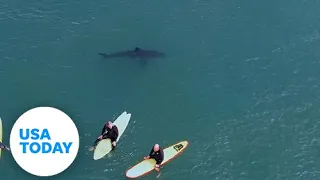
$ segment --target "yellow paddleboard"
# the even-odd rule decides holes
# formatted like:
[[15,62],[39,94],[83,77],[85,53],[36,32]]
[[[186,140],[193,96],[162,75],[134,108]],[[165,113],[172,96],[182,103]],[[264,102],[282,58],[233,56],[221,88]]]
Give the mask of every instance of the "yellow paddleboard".
[[[154,165],[155,167],[156,161],[153,159],[147,159],[149,160],[144,160],[134,166],[130,168],[126,171],[126,177],[129,178],[137,178],[148,174],[149,173],[154,170]],[[188,145],[189,144],[188,141],[183,141],[178,143],[177,143],[168,147],[164,149],[163,148],[164,155],[164,159],[160,166],[162,166],[183,152]]]
[[[0,142],[2,142],[2,133],[3,135],[2,130],[2,121],[0,117]],[[0,149],[0,159],[1,157],[1,147]]]

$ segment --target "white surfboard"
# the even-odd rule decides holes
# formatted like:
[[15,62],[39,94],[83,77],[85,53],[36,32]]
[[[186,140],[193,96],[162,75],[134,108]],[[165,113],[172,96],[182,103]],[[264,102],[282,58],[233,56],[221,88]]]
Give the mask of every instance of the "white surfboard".
[[[2,133],[3,135],[2,130],[2,121],[0,116],[0,142],[2,142]],[[1,157],[1,147],[0,149],[0,159]]]
[[[111,141],[110,139],[104,139],[100,141],[99,141],[94,151],[93,159],[96,160],[103,158],[106,155],[112,150],[112,146]],[[112,123],[117,126],[119,134],[117,139],[117,143],[118,142],[125,130],[129,123],[131,116],[131,114],[125,111]]]

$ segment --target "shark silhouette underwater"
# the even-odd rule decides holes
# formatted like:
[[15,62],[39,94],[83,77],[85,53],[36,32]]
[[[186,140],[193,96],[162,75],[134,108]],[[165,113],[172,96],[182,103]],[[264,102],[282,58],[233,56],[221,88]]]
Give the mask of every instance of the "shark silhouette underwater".
[[134,50],[122,51],[108,54],[104,53],[98,53],[105,58],[109,59],[113,58],[117,58],[126,57],[136,59],[142,59],[144,60],[149,59],[162,58],[166,56],[164,53],[154,50],[145,50],[138,47],[137,46]]

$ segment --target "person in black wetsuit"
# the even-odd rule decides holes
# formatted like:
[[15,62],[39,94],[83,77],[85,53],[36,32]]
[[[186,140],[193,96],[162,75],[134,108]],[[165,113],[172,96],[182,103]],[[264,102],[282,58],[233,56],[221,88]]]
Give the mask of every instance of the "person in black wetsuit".
[[112,149],[114,149],[115,148],[117,139],[119,134],[118,132],[118,128],[110,121],[108,121],[104,126],[102,130],[101,134],[94,143],[93,147],[90,148],[90,151],[94,150],[96,146],[100,140],[109,138],[111,140],[112,144]]
[[164,158],[164,153],[161,147],[157,144],[155,144],[151,150],[151,151],[148,156],[144,157],[144,159],[155,159],[156,161],[155,169],[160,175],[160,171],[159,168]]
[[5,145],[0,141],[0,149],[4,149],[10,151],[10,148]]

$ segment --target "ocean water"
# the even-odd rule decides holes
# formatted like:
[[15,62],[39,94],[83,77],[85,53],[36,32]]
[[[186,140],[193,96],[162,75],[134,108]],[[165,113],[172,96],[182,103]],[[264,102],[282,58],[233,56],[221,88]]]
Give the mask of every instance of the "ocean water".
[[[125,171],[146,155],[155,142],[164,147],[182,140],[188,140],[190,145],[181,155],[163,167],[160,179],[171,180],[315,180],[320,179],[319,153],[320,83],[320,1],[291,0],[275,1],[223,1],[219,0],[151,1],[56,1],[46,0],[42,1],[0,0],[0,116],[3,120],[4,132],[4,143],[9,143],[10,130],[16,120],[24,111],[37,106],[54,106],[64,111],[75,121],[81,137],[78,157],[67,171],[47,179],[102,180],[125,180]],[[99,133],[106,120],[114,119],[124,111],[132,113],[131,121],[116,150],[102,160],[94,161],[88,149]],[[99,52],[106,53],[133,49],[137,47],[156,50],[166,53],[167,57],[148,61],[143,67],[140,61],[124,58],[105,60],[98,56]],[[43,179],[28,174],[19,167],[8,152],[3,152],[0,162],[1,180],[22,180]],[[140,179],[156,179],[154,173]]]

